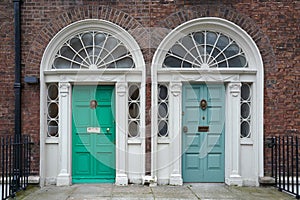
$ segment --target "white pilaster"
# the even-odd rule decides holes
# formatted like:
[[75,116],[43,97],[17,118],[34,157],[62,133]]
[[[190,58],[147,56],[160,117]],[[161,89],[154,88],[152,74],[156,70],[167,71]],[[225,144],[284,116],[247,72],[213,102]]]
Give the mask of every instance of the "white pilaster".
[[170,185],[182,185],[183,183],[182,175],[181,170],[181,145],[181,112],[182,114],[181,107],[181,100],[182,86],[181,82],[173,82],[175,83],[170,83],[170,90],[171,94],[169,100],[170,112],[169,129],[170,127],[169,136],[171,140],[170,146],[171,146],[170,150],[171,150],[170,154],[172,157],[172,171],[170,177]]
[[71,86],[70,83],[66,82],[60,82],[59,85],[59,139],[60,137],[59,144],[59,173],[57,177],[57,186],[69,185],[71,184],[70,177],[70,169],[69,165],[70,157],[69,149],[70,141],[69,134],[71,130],[70,127],[70,111],[71,113],[70,107],[71,103],[70,102],[70,90]]
[[116,117],[115,115],[116,121],[116,179],[115,184],[118,185],[128,185],[128,177],[126,173],[127,155],[127,134],[126,130],[127,124],[127,111],[126,113],[127,107],[127,95],[126,97],[127,84],[124,82],[118,82],[116,85]]
[[225,181],[228,185],[237,185],[242,186],[242,179],[240,173],[240,102],[241,82],[232,82],[228,84],[227,93],[227,107],[226,118],[231,120],[227,120],[226,135],[227,135],[226,140],[226,150],[227,154],[226,159],[229,163],[227,165],[227,172],[226,176]]

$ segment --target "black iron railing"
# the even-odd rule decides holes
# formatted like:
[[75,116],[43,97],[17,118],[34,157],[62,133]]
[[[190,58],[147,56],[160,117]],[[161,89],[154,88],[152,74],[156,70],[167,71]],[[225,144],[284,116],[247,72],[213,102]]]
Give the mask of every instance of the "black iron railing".
[[267,141],[267,147],[271,149],[271,165],[272,169],[271,171],[271,175],[275,180],[275,185],[279,191],[285,191],[295,195],[298,200],[300,198],[299,193],[300,188],[299,172],[300,174],[299,167],[300,167],[299,158],[300,149],[299,144],[299,136],[274,136],[276,137],[267,138],[266,143]]
[[18,191],[26,189],[28,185],[28,179],[30,171],[30,145],[31,147],[30,137],[24,135],[20,138],[18,138],[9,136],[0,138],[1,142],[0,151],[1,151],[0,158],[1,166],[0,164],[1,172],[0,170],[1,176],[1,192],[2,190],[1,196],[2,200],[10,198],[15,196]]

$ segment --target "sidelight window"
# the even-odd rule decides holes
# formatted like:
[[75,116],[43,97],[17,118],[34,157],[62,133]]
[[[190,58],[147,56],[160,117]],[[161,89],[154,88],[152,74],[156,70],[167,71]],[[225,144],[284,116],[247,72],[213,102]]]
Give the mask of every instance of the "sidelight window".
[[130,138],[139,137],[140,133],[140,85],[138,84],[129,84],[128,95],[128,135]]
[[52,83],[48,85],[47,90],[47,137],[57,137],[59,136],[58,132],[59,116],[58,118],[59,112],[59,108],[58,104],[59,102],[58,91],[58,84],[56,83]]
[[251,136],[251,119],[252,97],[252,93],[251,84],[249,83],[242,83],[241,90],[241,123],[240,121],[241,130],[240,137],[243,138],[250,138]]
[[158,136],[161,137],[167,137],[169,133],[169,97],[168,86],[165,84],[159,84],[158,87]]

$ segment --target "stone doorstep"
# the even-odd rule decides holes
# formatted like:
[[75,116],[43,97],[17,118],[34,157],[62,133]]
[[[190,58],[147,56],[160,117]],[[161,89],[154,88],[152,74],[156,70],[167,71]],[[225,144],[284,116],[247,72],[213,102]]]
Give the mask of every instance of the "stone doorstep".
[[275,183],[275,178],[267,176],[263,176],[265,177],[259,177],[259,183],[263,186],[274,185]]

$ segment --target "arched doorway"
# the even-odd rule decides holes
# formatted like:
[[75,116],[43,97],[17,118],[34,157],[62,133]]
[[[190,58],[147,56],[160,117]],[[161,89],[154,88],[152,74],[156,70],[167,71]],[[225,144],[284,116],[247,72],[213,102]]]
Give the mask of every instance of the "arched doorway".
[[[90,19],[73,23],[59,31],[48,45],[43,55],[40,72],[41,84],[40,115],[41,163],[40,167],[41,179],[41,185],[47,184],[68,185],[72,183],[105,182],[114,182],[119,185],[125,185],[131,182],[140,181],[145,172],[144,161],[145,143],[144,139],[145,119],[144,113],[145,107],[145,65],[141,51],[137,43],[127,31],[115,24],[104,20],[94,20]],[[134,161],[135,165],[128,165]]]
[[152,176],[157,177],[158,184],[165,184],[180,185],[184,182],[224,182],[230,185],[258,185],[258,178],[263,175],[263,66],[260,53],[255,43],[245,31],[235,24],[224,19],[212,17],[191,20],[172,30],[164,39],[159,46],[154,56],[152,64],[152,164]]

